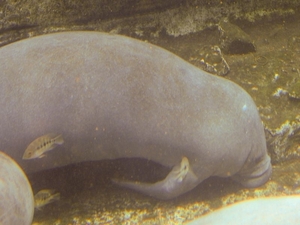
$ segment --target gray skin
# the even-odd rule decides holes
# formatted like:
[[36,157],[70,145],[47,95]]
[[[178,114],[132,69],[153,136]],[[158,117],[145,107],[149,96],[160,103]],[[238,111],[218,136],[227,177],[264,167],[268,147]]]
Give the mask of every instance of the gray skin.
[[[130,157],[140,157],[155,161],[167,167],[174,167],[165,180],[152,184],[142,184],[131,182],[114,181],[124,186],[127,186],[159,199],[170,199],[189,191],[210,176],[230,177],[247,187],[254,187],[264,184],[271,175],[270,159],[267,153],[264,131],[257,109],[251,97],[240,87],[231,81],[211,75],[197,68],[171,53],[159,47],[127,37],[96,32],[65,32],[36,37],[14,43],[0,48],[0,91],[1,95],[0,102],[0,147],[15,159],[28,173],[84,161]],[[21,160],[26,147],[35,139],[48,133],[62,134],[66,143],[45,154],[44,158],[29,160]],[[178,172],[183,156],[188,159],[187,167]]]
[[188,225],[201,225],[205,224],[214,225],[258,225],[256,224],[265,225],[293,225],[300,224],[300,216],[299,212],[300,206],[300,198],[297,194],[296,196],[288,196],[254,199],[245,201],[233,204],[210,213],[201,217],[200,218],[185,224]]
[[32,190],[29,182],[26,176],[20,167],[14,161],[14,160],[2,152],[0,150],[0,225],[31,225],[33,217],[34,211],[34,200]]

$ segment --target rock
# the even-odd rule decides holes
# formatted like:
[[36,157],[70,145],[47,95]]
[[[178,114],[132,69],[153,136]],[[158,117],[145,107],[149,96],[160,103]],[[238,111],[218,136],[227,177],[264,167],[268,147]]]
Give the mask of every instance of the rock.
[[297,81],[291,84],[288,88],[288,94],[290,99],[299,100],[300,100],[300,80]]
[[247,34],[237,26],[231,23],[227,20],[225,20],[227,19],[223,20],[219,23],[218,28],[221,34],[221,46],[220,46],[223,52],[227,54],[245,54],[256,51],[256,49],[249,35]]

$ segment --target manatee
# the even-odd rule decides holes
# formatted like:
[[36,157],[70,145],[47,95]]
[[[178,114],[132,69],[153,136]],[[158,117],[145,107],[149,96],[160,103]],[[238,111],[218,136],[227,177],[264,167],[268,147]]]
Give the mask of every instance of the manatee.
[[300,196],[285,196],[281,197],[271,197],[258,199],[254,199],[241,202],[234,204],[210,213],[193,221],[185,224],[188,225],[199,225],[203,224],[218,225],[241,225],[239,224],[248,225],[260,224],[263,225],[282,225],[289,224],[293,225],[300,224],[300,215],[299,211],[300,207]]
[[[127,37],[97,32],[82,32],[78,31],[50,34],[22,40],[0,48],[0,93],[2,97],[0,101],[0,147],[13,157],[27,173],[39,171],[84,161],[133,157],[151,160],[171,169],[170,174],[163,180],[156,183],[141,183],[133,181],[113,180],[118,183],[159,199],[171,199],[189,191],[207,178],[213,176],[230,177],[246,187],[256,187],[265,183],[271,175],[271,163],[267,151],[264,130],[255,103],[247,92],[231,81],[209,74],[190,64],[179,57],[157,46]],[[47,153],[45,157],[31,160],[22,160],[22,156],[27,146],[35,139],[48,133],[61,134],[66,143]]]
[[31,186],[26,176],[20,167],[16,163],[12,158],[0,151],[0,215],[0,225],[11,225],[15,224],[22,225],[31,225],[33,217],[34,211],[34,200],[32,191]]

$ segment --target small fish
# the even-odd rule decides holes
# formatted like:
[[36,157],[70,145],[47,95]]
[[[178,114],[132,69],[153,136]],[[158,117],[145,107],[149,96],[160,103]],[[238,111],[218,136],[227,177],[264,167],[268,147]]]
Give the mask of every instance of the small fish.
[[40,137],[36,139],[32,142],[29,145],[26,149],[23,155],[22,159],[28,159],[41,158],[45,156],[44,153],[53,149],[58,145],[60,145],[64,143],[64,141],[62,137],[62,135],[59,135],[51,133]]
[[51,189],[42,189],[44,190],[40,190],[34,197],[34,204],[36,209],[41,210],[41,206],[42,207],[55,201],[60,200],[60,193],[55,193],[55,190]]

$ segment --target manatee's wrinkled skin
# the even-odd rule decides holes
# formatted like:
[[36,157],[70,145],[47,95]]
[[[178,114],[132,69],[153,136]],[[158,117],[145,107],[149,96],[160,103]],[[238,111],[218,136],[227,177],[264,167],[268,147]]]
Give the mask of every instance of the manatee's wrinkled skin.
[[[145,193],[158,198],[173,198],[192,189],[209,176],[231,177],[247,187],[256,187],[266,182],[271,174],[270,158],[267,154],[266,143],[263,127],[256,107],[252,99],[242,88],[230,81],[209,74],[195,67],[169,52],[153,45],[125,37],[96,32],[65,32],[32,38],[11,44],[0,49],[0,108],[0,148],[10,155],[28,172],[32,172],[82,161],[119,158],[124,157],[140,157],[155,161],[165,166],[172,167],[179,164],[183,156],[189,160],[189,172],[176,184],[172,184],[173,190],[163,189],[159,195],[151,194],[151,188]],[[46,154],[45,158],[22,161],[23,152],[34,139],[50,132],[62,134],[65,141],[63,145]]]
[[299,211],[300,207],[300,196],[286,196],[282,197],[278,197],[255,199],[237,203],[213,212],[206,215],[186,224],[187,225],[200,225],[204,224],[215,225],[258,225],[286,225],[288,224],[293,225],[300,224],[300,215]]
[[0,225],[31,225],[33,217],[34,209],[34,202],[32,190],[29,182],[26,176],[20,167],[7,155],[0,151]]

